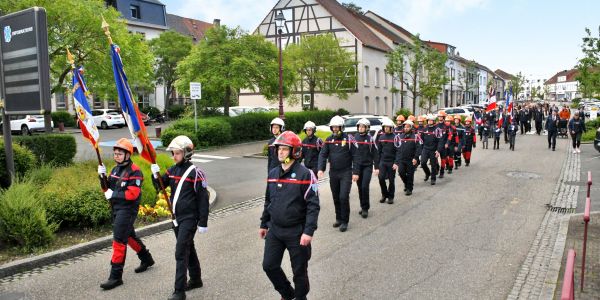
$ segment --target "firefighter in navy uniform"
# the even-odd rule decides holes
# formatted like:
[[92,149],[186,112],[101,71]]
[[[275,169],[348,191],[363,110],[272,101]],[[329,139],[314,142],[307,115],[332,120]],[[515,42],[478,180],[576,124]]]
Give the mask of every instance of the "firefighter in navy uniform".
[[285,124],[283,120],[277,117],[271,121],[270,125],[270,129],[273,136],[268,142],[268,172],[273,168],[279,165],[275,148],[273,144],[276,139],[285,129]]
[[302,142],[302,157],[299,161],[303,161],[305,167],[313,171],[314,175],[318,173],[318,163],[319,155],[320,151],[323,146],[324,142],[320,138],[315,135],[316,131],[316,124],[311,121],[307,121],[304,125],[304,132],[306,135],[305,139]]
[[[317,180],[313,173],[298,162],[302,152],[301,142],[298,136],[289,130],[279,136],[275,143],[278,152],[279,166],[271,170],[268,177],[264,208],[259,231],[259,237],[265,239],[264,255],[262,265],[265,273],[283,299],[305,299],[309,291],[308,262],[311,256],[311,243],[317,224],[320,207],[318,193],[318,185]],[[293,273],[294,288],[290,283],[281,267],[282,257],[287,248]]]
[[[141,262],[139,267],[135,269],[136,273],[144,272],[155,263],[150,253],[144,244],[136,235],[134,228],[134,223],[137,216],[141,194],[141,188],[143,180],[143,175],[139,167],[130,160],[133,153],[133,146],[128,139],[123,138],[118,140],[113,148],[114,159],[117,165],[113,168],[108,177],[108,188],[104,193],[107,200],[111,203],[113,226],[113,234],[111,268],[109,279],[99,286],[105,290],[109,290],[114,288],[123,284],[122,277],[126,256],[127,245],[129,245],[137,254]],[[103,164],[98,167],[98,174],[102,177],[106,175],[106,168]]]
[[510,120],[510,124],[507,129],[509,137],[509,149],[513,151],[514,151],[515,147],[515,141],[517,133],[517,132],[519,128],[516,122],[517,122],[517,119],[515,117],[511,117]]
[[357,130],[358,132],[354,137],[352,144],[356,148],[353,154],[353,164],[352,179],[357,185],[361,209],[359,213],[363,218],[367,218],[370,207],[370,182],[373,174],[378,176],[379,170],[379,166],[374,164],[374,162],[379,161],[377,146],[373,138],[369,133],[370,123],[368,119],[362,118],[357,123]]
[[477,134],[476,130],[472,126],[472,120],[470,116],[465,119],[464,134],[464,141],[462,150],[463,156],[465,160],[465,166],[468,167],[470,165],[472,149],[476,148]]
[[440,154],[440,169],[439,178],[443,178],[444,176],[445,169],[447,169],[449,174],[452,174],[452,170],[454,165],[454,159],[453,154],[456,143],[456,139],[454,127],[451,124],[452,120],[452,116],[446,116],[444,122],[445,123],[438,124],[438,128],[442,131],[442,136],[439,141],[438,147],[438,151]]
[[334,229],[338,227],[341,232],[345,232],[348,227],[350,209],[349,198],[352,181],[352,154],[355,148],[350,145],[347,134],[343,133],[344,125],[344,119],[339,116],[334,116],[330,121],[329,125],[332,133],[326,140],[319,156],[318,178],[323,178],[328,160],[330,165],[329,178],[329,182],[335,209],[336,220],[333,224]]
[[457,143],[454,147],[454,169],[458,169],[462,164],[461,154],[464,147],[465,142],[464,137],[465,139],[465,128],[461,123],[461,118],[459,115],[455,115],[453,119],[454,119],[454,127],[456,135],[456,139]]
[[[175,165],[168,169],[162,177],[163,184],[171,188],[171,195],[169,200],[174,211],[173,227],[176,239],[175,254],[176,268],[174,291],[169,300],[180,300],[186,298],[185,291],[202,287],[201,268],[193,240],[196,232],[206,233],[209,211],[209,198],[205,173],[191,163],[194,145],[187,136],[178,136],[171,141],[166,150],[172,153]],[[155,177],[161,173],[158,165],[152,164],[151,169]],[[158,179],[153,177],[153,182],[158,188]],[[188,272],[190,279],[186,283]]]
[[[438,163],[437,159],[440,155],[438,151],[439,142],[442,135],[441,129],[437,127],[435,123],[435,119],[436,119],[434,115],[428,115],[427,120],[427,126],[421,133],[421,138],[423,143],[421,155],[421,166],[426,174],[424,181],[428,181],[431,177],[431,185],[435,185],[436,181],[436,177],[438,170]],[[428,160],[431,165],[431,170],[427,167]]]
[[[394,132],[394,122],[388,118],[384,118],[382,121],[382,131],[379,135],[376,142],[377,142],[378,155],[379,161],[375,162],[379,167],[379,173],[378,177],[381,190],[382,197],[379,202],[383,203],[387,201],[388,204],[392,204],[394,199],[395,189],[395,170],[393,167],[397,149],[395,145],[395,139],[396,135]],[[385,183],[389,180],[389,184]]]
[[411,196],[414,184],[414,175],[417,164],[417,159],[421,154],[422,141],[420,135],[413,132],[413,122],[409,120],[404,123],[404,133],[397,136],[397,140],[398,150],[396,151],[396,155],[394,169],[397,169],[400,176],[404,184],[405,195]]

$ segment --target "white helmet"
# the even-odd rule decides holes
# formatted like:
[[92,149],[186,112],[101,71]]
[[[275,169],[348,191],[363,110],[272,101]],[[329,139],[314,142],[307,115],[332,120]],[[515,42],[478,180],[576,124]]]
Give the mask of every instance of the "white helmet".
[[412,128],[414,125],[414,123],[412,121],[408,120],[404,122],[403,125],[410,125]]
[[428,114],[427,116],[427,120],[434,120],[434,122],[437,118],[436,115],[432,114]]
[[193,150],[194,146],[192,141],[187,136],[181,135],[176,137],[170,142],[170,143],[166,149],[166,151],[180,150],[184,152],[184,158],[187,160],[191,159],[191,157],[193,154]]
[[281,118],[277,117],[273,119],[270,124],[270,127],[271,129],[273,125],[278,125],[280,126],[280,130],[281,132],[285,131],[285,124],[283,120]]
[[359,125],[363,125],[367,127],[368,129],[370,126],[370,122],[369,120],[365,118],[361,118],[357,123],[357,129]]
[[[329,122],[330,129],[334,126],[339,126],[342,131],[343,131],[344,124],[345,122],[343,118],[337,115],[331,118],[330,123]],[[331,131],[333,131],[332,129]]]
[[304,125],[303,129],[306,131],[309,128],[313,128],[313,130],[316,130],[316,125],[315,123],[311,121],[307,121]]
[[388,118],[384,118],[382,121],[382,127],[387,126],[394,128],[395,126],[394,122],[390,119]]

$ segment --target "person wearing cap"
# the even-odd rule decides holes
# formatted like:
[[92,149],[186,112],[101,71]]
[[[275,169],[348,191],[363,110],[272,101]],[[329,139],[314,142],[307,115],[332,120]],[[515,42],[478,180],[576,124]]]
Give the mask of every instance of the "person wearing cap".
[[464,137],[462,147],[462,153],[465,160],[465,166],[469,168],[471,157],[472,149],[476,147],[476,140],[477,134],[475,130],[472,125],[472,118],[468,116],[465,120],[464,133]]
[[339,228],[340,232],[345,232],[348,228],[350,209],[349,198],[352,182],[352,171],[353,153],[355,149],[349,142],[349,138],[347,134],[343,132],[344,128],[344,119],[339,116],[334,116],[330,121],[329,125],[332,134],[326,139],[319,155],[318,170],[318,177],[323,179],[328,161],[330,166],[329,175],[329,182],[335,209],[335,216],[336,220],[333,224],[333,228]]
[[302,142],[302,156],[299,160],[304,163],[304,166],[313,171],[314,175],[318,173],[318,160],[320,151],[323,146],[323,140],[315,135],[316,131],[316,124],[311,121],[307,121],[304,125],[304,132],[306,136]]
[[373,163],[379,160],[377,146],[373,138],[369,133],[370,123],[368,119],[362,118],[357,123],[357,129],[358,133],[354,136],[352,143],[356,149],[353,153],[353,162],[352,179],[357,185],[361,209],[359,213],[363,218],[367,218],[370,207],[370,183],[373,173],[378,177],[379,166]]
[[417,164],[417,159],[421,154],[421,149],[423,142],[421,139],[420,135],[413,132],[414,123],[409,120],[404,123],[404,132],[396,137],[396,142],[398,149],[396,152],[395,163],[393,169],[398,171],[400,177],[404,184],[405,195],[409,197],[412,193],[414,185],[414,175]]
[[382,132],[377,136],[378,161],[374,163],[379,166],[379,173],[378,178],[382,196],[379,202],[383,203],[387,201],[388,204],[392,204],[394,199],[395,191],[395,177],[394,160],[395,162],[397,148],[395,142],[396,135],[393,130],[395,130],[393,121],[385,117],[382,121]]
[[404,116],[404,115],[401,114],[396,117],[396,125],[397,125],[394,131],[395,134],[399,134],[403,132],[403,125],[402,125],[405,121],[406,120]]
[[[283,299],[305,299],[309,292],[308,263],[312,253],[311,244],[317,225],[320,208],[318,193],[318,183],[313,173],[297,161],[302,156],[302,144],[300,138],[291,131],[286,131],[279,136],[274,144],[278,154],[280,165],[272,169],[268,176],[264,207],[261,218],[259,233],[259,237],[265,240],[263,261],[262,266],[264,271],[276,290]],[[286,249],[289,254],[293,274],[294,288],[290,283],[281,267],[282,259]]]
[[151,254],[142,241],[137,236],[134,228],[134,224],[137,217],[141,195],[141,188],[143,181],[143,175],[139,167],[132,162],[131,157],[134,152],[132,143],[127,138],[122,138],[118,140],[113,148],[113,157],[116,165],[107,176],[105,165],[98,166],[98,173],[101,178],[108,178],[108,188],[104,193],[106,199],[110,202],[113,224],[113,233],[111,267],[110,275],[108,280],[100,285],[102,289],[109,290],[114,288],[123,284],[122,276],[126,257],[127,248],[128,244],[137,254],[141,262],[139,267],[135,268],[136,273],[144,272],[155,263]]
[[279,162],[277,158],[277,154],[275,148],[273,144],[276,139],[285,129],[285,123],[281,118],[277,117],[271,121],[270,126],[271,133],[273,136],[268,142],[268,172],[273,168],[279,165]]
[[[421,167],[425,173],[425,177],[424,181],[428,181],[431,176],[431,185],[435,185],[436,181],[436,177],[438,170],[438,161],[437,159],[440,155],[438,151],[437,151],[440,140],[442,136],[442,130],[437,127],[435,123],[436,117],[433,115],[427,115],[427,126],[421,133],[421,138],[423,143],[422,147],[421,158]],[[431,170],[427,167],[428,160],[431,166]]]
[[[174,291],[169,300],[179,300],[187,298],[185,292],[192,289],[203,287],[200,262],[194,244],[195,232],[204,233],[208,231],[207,225],[209,212],[209,198],[205,173],[191,162],[194,146],[191,140],[185,135],[175,137],[165,150],[171,152],[175,165],[169,168],[164,175],[160,176],[160,167],[155,164],[151,165],[151,170],[153,174],[153,183],[158,189],[159,185],[158,175],[166,187],[170,187],[171,193],[169,201],[173,210],[173,228],[176,239],[175,253],[176,269],[175,276]],[[190,280],[187,281],[188,271]]]
[[572,139],[572,143],[573,153],[575,154],[580,152],[581,137],[584,131],[585,124],[580,117],[579,112],[580,111],[576,111],[574,114],[573,118],[569,121],[568,125],[568,129],[571,135]]

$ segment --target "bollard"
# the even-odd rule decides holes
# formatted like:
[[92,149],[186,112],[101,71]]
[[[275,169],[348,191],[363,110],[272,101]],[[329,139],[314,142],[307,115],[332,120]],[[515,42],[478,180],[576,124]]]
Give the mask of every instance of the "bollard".
[[588,175],[587,188],[587,196],[589,199],[590,195],[590,191],[592,183],[592,178],[591,171],[588,171]]
[[574,268],[575,258],[576,254],[574,249],[570,249],[568,254],[563,280],[561,295],[561,300],[574,300]]
[[581,276],[581,280],[580,291],[583,292],[584,282],[585,268],[586,250],[587,240],[588,224],[590,220],[591,201],[590,197],[586,197],[586,204],[583,218],[585,223],[584,226],[584,237],[583,241],[582,258]]

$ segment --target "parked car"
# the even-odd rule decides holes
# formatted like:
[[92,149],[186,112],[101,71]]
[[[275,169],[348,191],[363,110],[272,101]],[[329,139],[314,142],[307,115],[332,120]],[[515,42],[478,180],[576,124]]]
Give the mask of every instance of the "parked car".
[[[230,117],[234,117],[247,113],[253,112],[257,112],[256,109],[258,107],[248,106],[231,106],[233,107],[229,107],[229,115]],[[218,107],[217,109],[220,113],[224,113],[224,108],[222,107]]]
[[[33,132],[40,131],[45,131],[44,120],[44,115],[10,115],[8,117],[10,121],[11,132],[19,132],[24,135],[29,135]],[[55,127],[53,121],[51,121],[51,128]],[[0,121],[0,127],[3,125]]]
[[586,117],[589,117],[591,111],[596,111],[597,115],[598,114],[600,113],[600,104],[595,104],[592,103],[584,105],[584,113]]
[[[92,117],[94,121],[96,126],[102,129],[107,129],[107,128],[115,126],[119,128],[126,126],[126,122],[122,115],[121,111],[112,109],[97,109],[92,111]],[[150,119],[147,117],[146,115],[146,119]]]
[[473,115],[474,111],[470,111],[469,109],[461,107],[453,107],[451,108],[443,108],[438,111],[438,114],[440,111],[444,111],[449,115],[458,115],[462,116],[469,117]]
[[[365,114],[352,114],[348,115],[340,116],[345,120],[344,125],[344,132],[346,133],[355,134],[357,131],[356,123],[361,119],[364,118],[368,119],[371,125],[369,134],[373,134],[378,131],[379,131],[383,128],[381,126],[384,116]],[[321,125],[317,127],[317,131],[323,131],[330,132],[329,125]]]
[[596,130],[596,134],[594,142],[594,147],[599,153],[600,151],[600,127]]

